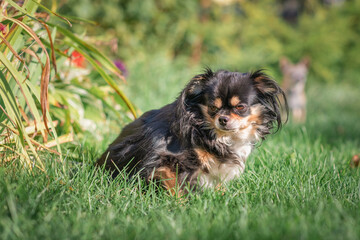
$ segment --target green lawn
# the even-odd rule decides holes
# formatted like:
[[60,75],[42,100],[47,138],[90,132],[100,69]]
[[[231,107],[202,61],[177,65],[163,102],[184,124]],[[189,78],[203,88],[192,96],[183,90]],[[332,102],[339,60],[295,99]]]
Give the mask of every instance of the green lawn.
[[[65,174],[61,169],[61,165],[55,161],[53,156],[44,156],[48,165],[48,174],[35,171],[31,174],[17,170],[17,166],[11,165],[0,168],[0,239],[320,239],[360,239],[360,170],[349,168],[349,161],[354,154],[360,153],[360,99],[359,88],[339,84],[330,86],[309,83],[308,114],[308,120],[306,125],[287,124],[280,133],[270,137],[254,152],[248,161],[245,172],[241,177],[228,185],[225,192],[210,190],[192,194],[180,200],[170,196],[163,190],[155,192],[154,186],[146,187],[137,179],[132,180],[120,179],[111,182],[107,175],[94,169],[92,165],[98,155],[115,136],[106,139],[102,144],[96,143],[81,145],[75,148],[69,148]],[[180,75],[186,79],[178,86],[169,85],[170,93],[165,89],[155,89],[159,92],[157,106],[173,99],[190,76],[185,70]],[[132,98],[141,99],[137,104],[144,109],[149,109],[149,98],[140,94]],[[160,99],[161,91],[165,97]],[[73,162],[82,160],[83,164]],[[91,145],[100,147],[94,149]]]

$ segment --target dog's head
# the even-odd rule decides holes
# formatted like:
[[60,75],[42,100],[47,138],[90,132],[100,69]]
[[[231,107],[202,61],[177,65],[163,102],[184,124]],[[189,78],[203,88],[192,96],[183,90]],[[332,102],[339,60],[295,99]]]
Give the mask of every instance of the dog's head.
[[290,86],[289,87],[294,85],[297,84],[305,84],[305,83],[307,79],[307,75],[309,70],[310,62],[310,58],[305,56],[302,60],[295,64],[291,63],[286,57],[282,57],[280,60],[280,68],[286,80],[289,81]]
[[[272,129],[278,130],[282,125],[282,121],[280,111],[281,107],[279,99],[280,96],[285,97],[283,92],[275,81],[271,79],[261,71],[250,73],[231,72],[222,70],[215,72],[208,69],[205,73],[195,76],[186,87],[181,95],[184,107],[188,111],[197,112],[196,116],[203,119],[203,128],[213,131],[217,137],[230,136],[238,136],[252,140],[263,138],[270,133]],[[287,109],[285,100],[285,108]]]

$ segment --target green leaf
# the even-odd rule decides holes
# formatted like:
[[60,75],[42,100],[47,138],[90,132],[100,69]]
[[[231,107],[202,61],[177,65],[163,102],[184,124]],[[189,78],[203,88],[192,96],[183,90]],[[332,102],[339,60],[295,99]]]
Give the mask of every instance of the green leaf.
[[125,103],[135,118],[136,118],[136,112],[132,104],[128,98],[126,96],[119,88],[116,83],[103,69],[95,60],[84,51],[83,50],[83,49],[76,45],[71,43],[67,43],[70,45],[75,48],[78,52],[82,54],[95,69],[102,77],[108,84],[108,85],[112,87],[115,91],[121,98]]

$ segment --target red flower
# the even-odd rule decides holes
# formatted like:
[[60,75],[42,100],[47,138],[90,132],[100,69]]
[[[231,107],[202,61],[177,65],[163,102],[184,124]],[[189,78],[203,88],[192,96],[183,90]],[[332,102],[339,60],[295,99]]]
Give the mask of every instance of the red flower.
[[[71,56],[69,58],[70,62],[76,66],[77,67],[81,68],[85,68],[86,66],[85,58],[82,54],[75,50],[71,53]],[[64,53],[67,53],[68,51],[69,50],[65,50]]]
[[86,66],[85,61],[85,57],[80,53],[75,50],[74,50],[71,55],[71,60],[75,65],[76,66],[80,68],[85,68]]
[[5,36],[7,32],[7,26],[1,23],[0,24],[0,32],[3,33],[1,34]]

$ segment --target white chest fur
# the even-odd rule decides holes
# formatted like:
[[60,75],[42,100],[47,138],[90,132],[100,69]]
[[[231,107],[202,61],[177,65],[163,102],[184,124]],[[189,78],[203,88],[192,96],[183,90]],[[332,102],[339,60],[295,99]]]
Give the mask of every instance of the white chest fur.
[[222,163],[213,157],[208,159],[208,163],[207,170],[209,171],[201,171],[198,178],[199,184],[204,187],[216,187],[219,183],[223,183],[233,179],[243,173],[245,168],[245,163],[247,158],[253,149],[251,143],[239,146],[235,145],[230,147],[235,149],[232,150],[238,155],[237,163],[230,162],[228,163]]

